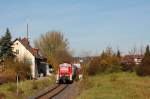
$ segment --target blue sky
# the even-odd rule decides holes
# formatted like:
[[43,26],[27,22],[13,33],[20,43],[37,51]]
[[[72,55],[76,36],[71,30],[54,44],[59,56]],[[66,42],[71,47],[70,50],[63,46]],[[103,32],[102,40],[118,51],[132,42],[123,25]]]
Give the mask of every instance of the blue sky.
[[150,0],[0,0],[0,35],[3,35],[7,27],[9,27],[12,34],[13,38],[20,37],[24,37],[26,34],[26,24],[29,23],[29,30],[30,34],[29,34],[31,42],[42,34],[48,31],[55,30],[63,32],[65,37],[69,39],[70,44],[70,48],[73,50],[75,55],[80,55],[86,52],[90,54],[98,54],[108,46],[114,47],[114,50],[118,48],[123,52],[121,53],[126,53],[135,46],[138,48],[142,45],[150,44]]

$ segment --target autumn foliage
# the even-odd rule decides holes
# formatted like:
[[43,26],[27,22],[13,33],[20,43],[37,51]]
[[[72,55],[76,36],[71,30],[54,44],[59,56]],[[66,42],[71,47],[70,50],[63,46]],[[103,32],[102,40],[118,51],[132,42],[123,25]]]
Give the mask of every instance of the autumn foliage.
[[3,77],[6,81],[6,82],[15,81],[16,81],[16,79],[17,73],[19,75],[19,79],[22,80],[28,79],[30,75],[31,71],[30,65],[27,64],[23,62],[18,62],[11,59],[6,59],[4,62],[4,71],[1,73]]
[[115,72],[119,71],[121,67],[120,66],[120,56],[119,56],[113,52],[111,48],[107,48],[104,52],[103,50],[103,53],[99,56],[92,59],[89,65],[88,71],[89,75],[94,75],[98,73],[108,73]]
[[70,62],[72,59],[72,55],[70,53],[68,40],[65,38],[64,37],[62,33],[60,32],[55,31],[51,31],[49,32],[48,32],[44,34],[41,35],[39,39],[35,40],[34,45],[35,43],[35,47],[39,48],[42,54],[47,57],[49,63],[52,64],[52,65],[56,71],[58,66],[61,63],[66,62]]

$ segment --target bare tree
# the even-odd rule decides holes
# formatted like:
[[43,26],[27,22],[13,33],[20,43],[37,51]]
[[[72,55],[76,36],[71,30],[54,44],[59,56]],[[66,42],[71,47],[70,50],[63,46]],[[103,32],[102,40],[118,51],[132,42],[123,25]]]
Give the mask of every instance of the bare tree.
[[129,51],[129,55],[133,55],[137,54],[137,48],[135,44],[132,49]]
[[48,62],[54,66],[55,68],[56,69],[59,63],[66,62],[67,62],[71,61],[72,57],[72,56],[69,51],[69,46],[68,46],[69,44],[67,39],[65,38],[64,37],[62,33],[60,32],[55,31],[52,31],[48,32],[44,34],[41,35],[40,38],[34,41],[35,47],[36,47],[40,49],[42,54],[43,54],[48,58]]

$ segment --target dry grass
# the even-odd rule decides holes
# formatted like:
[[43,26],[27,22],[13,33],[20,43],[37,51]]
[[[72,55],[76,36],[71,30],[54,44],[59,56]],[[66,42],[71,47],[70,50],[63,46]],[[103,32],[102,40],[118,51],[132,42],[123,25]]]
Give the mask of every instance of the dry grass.
[[148,77],[139,77],[134,73],[112,73],[114,74],[104,75],[97,75],[93,77],[90,77],[89,79],[92,83],[93,87],[92,85],[89,89],[84,90],[81,94],[77,99],[149,99],[150,95],[150,78]]
[[[29,80],[23,81],[19,83],[18,90],[19,94],[17,96],[17,88],[16,83],[10,82],[12,83],[8,83],[1,85],[0,84],[0,99],[1,99],[1,97],[7,97],[4,99],[27,99],[28,95],[29,96],[35,95],[38,91],[42,90],[47,87],[51,85],[52,83],[53,85],[53,78],[49,77],[47,77],[40,80],[38,80],[32,81],[34,80]],[[35,87],[36,85],[36,89]]]

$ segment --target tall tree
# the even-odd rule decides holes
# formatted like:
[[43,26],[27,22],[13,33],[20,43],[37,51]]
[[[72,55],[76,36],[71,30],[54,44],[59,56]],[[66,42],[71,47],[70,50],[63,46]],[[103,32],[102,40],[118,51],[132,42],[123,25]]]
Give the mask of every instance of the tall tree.
[[63,34],[60,32],[55,31],[51,31],[41,35],[41,37],[39,39],[35,40],[34,45],[35,43],[35,47],[39,48],[44,55],[48,58],[48,62],[52,64],[55,68],[56,66],[55,70],[56,69],[59,63],[65,62],[69,62],[72,57],[68,50],[69,48],[68,40],[64,38]]
[[11,38],[11,34],[8,28],[7,28],[4,36],[1,38],[0,43],[1,48],[0,55],[1,59],[2,57],[5,58],[9,58],[14,56],[12,50],[12,44],[13,44],[11,40],[12,36]]
[[117,57],[120,58],[121,58],[121,55],[120,50],[117,50]]
[[147,45],[146,49],[145,56],[150,56],[150,52],[149,45]]
[[142,59],[142,63],[141,66],[138,67],[136,71],[137,74],[141,76],[146,76],[146,75],[150,76],[150,52],[149,45],[147,45],[146,49],[143,60]]
[[149,45],[147,45],[146,49],[143,60],[142,61],[142,65],[146,65],[150,66],[150,52]]

